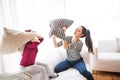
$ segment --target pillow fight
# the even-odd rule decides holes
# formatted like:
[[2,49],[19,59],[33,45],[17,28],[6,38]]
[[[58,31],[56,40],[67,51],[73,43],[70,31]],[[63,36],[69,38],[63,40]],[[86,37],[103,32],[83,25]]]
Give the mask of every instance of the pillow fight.
[[[34,74],[35,71],[39,71],[39,69],[40,68],[46,70],[45,72],[44,70],[43,75],[46,71],[48,76],[44,75],[41,77],[43,77],[42,80],[48,80],[50,79],[59,77],[59,73],[66,70],[70,68],[74,68],[79,71],[79,73],[83,75],[87,80],[94,80],[92,73],[87,70],[85,63],[80,53],[82,49],[83,45],[81,38],[85,38],[85,44],[88,50],[88,52],[94,54],[93,49],[93,43],[91,37],[90,30],[85,27],[82,25],[77,27],[74,31],[73,36],[66,36],[65,33],[68,28],[72,25],[74,21],[69,19],[59,18],[61,19],[54,19],[49,22],[50,30],[48,36],[53,39],[53,44],[55,48],[62,46],[66,51],[67,55],[66,59],[57,64],[54,69],[54,73],[52,73],[49,69],[49,68],[46,64],[42,63],[37,63],[35,62],[37,55],[39,49],[38,48],[39,45],[44,42],[44,37],[38,34],[37,32],[30,29],[23,31],[23,32],[21,31],[10,29],[6,27],[3,28],[3,32],[2,39],[0,43],[0,53],[1,55],[5,55],[17,52],[20,52],[21,54],[21,58],[20,63],[19,63],[22,70],[22,72],[26,72],[29,73],[29,76]],[[34,72],[29,71],[25,71],[25,68],[32,65],[35,65],[36,68],[32,71]],[[57,42],[57,39],[55,38],[58,38],[62,41]],[[40,67],[38,68],[36,67]],[[5,76],[4,79],[5,80]],[[49,77],[47,78],[45,77]],[[1,78],[0,80],[2,80]]]

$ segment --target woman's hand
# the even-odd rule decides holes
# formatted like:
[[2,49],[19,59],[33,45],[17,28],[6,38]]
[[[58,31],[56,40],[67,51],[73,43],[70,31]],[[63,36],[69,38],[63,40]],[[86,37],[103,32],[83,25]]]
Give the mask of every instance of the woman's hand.
[[63,45],[64,49],[68,49],[68,45],[66,40],[63,40]]
[[52,36],[53,40],[53,43],[55,48],[59,47],[58,46],[56,39],[56,36],[54,35]]

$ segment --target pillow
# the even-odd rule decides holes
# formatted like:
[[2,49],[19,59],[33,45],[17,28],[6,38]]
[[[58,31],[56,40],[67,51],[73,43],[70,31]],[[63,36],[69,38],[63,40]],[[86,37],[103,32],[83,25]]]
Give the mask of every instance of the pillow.
[[49,36],[52,37],[50,36],[54,35],[59,38],[64,40],[65,38],[65,34],[63,29],[59,28],[52,28],[50,31]]
[[67,28],[71,26],[73,22],[73,20],[68,19],[64,19],[60,18],[62,19],[54,19],[50,21],[50,24],[49,24],[51,28],[61,28],[65,25]]
[[25,44],[36,36],[37,36],[37,34],[32,32],[23,32],[15,30],[9,29],[5,27],[4,27],[3,31],[4,29],[2,39],[0,43],[0,53],[3,54],[15,53],[16,52],[20,49],[23,49],[21,50],[25,49],[23,48]]
[[116,40],[116,48],[117,52],[120,52],[120,38],[117,37]]
[[73,21],[74,20],[64,19],[53,19],[55,20],[51,20],[49,26],[50,24],[51,29],[49,33],[50,37],[53,35],[54,35],[59,38],[62,39],[66,38],[65,37],[65,33],[63,29],[61,28],[64,26],[66,26],[66,28],[70,27],[72,25]]

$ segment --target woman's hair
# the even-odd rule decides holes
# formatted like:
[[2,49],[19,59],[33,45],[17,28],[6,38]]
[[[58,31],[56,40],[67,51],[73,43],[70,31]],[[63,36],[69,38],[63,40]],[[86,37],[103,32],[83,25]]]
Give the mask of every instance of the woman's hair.
[[82,32],[83,36],[81,37],[85,37],[85,43],[88,49],[88,52],[90,52],[94,54],[93,49],[93,45],[92,40],[90,35],[90,31],[83,26],[81,26],[82,28]]

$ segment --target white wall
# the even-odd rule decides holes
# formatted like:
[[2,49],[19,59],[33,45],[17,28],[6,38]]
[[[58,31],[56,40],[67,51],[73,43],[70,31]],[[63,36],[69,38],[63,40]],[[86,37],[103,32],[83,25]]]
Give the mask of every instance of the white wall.
[[[110,39],[114,38],[118,35],[120,35],[120,32],[119,28],[120,24],[120,0],[66,0],[66,12],[65,16],[74,20],[75,20],[76,24],[74,25],[78,26],[79,25],[83,25],[89,29],[90,29],[94,43],[96,44],[98,40],[106,39]],[[71,30],[75,27],[75,26],[72,26]],[[70,30],[69,32],[71,32]]]

